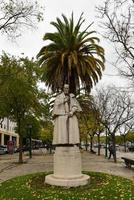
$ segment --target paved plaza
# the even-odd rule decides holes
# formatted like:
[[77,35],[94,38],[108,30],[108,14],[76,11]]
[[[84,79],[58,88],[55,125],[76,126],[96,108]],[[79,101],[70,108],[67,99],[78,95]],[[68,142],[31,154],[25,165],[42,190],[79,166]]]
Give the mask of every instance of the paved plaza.
[[[53,171],[53,154],[50,154],[43,149],[38,149],[40,150],[34,150],[32,159],[29,159],[28,153],[26,151],[23,156],[25,162],[22,164],[18,164],[18,153],[16,153],[12,155],[6,154],[8,155],[0,155],[0,182],[2,182],[11,178],[18,176],[29,174],[31,173],[42,172],[47,171],[45,172]],[[114,163],[113,159],[107,160],[104,155],[104,150],[102,150],[100,156],[96,155],[97,154],[92,154],[89,152],[83,151],[81,152],[82,156],[82,170],[85,171],[90,171],[103,172],[128,178],[134,180],[134,168],[130,169],[125,167],[125,165],[121,157],[126,157],[133,158],[134,160],[134,152],[123,152],[117,151],[117,163]]]

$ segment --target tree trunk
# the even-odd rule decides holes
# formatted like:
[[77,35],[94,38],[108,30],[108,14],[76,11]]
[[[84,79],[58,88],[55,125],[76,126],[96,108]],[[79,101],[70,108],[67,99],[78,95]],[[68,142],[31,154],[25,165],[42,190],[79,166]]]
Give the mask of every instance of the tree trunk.
[[93,152],[93,148],[92,150],[93,146],[93,138],[94,137],[90,136],[90,152]]
[[106,143],[105,150],[105,156],[107,159],[108,155],[108,133],[106,128],[106,138],[105,145]]
[[112,136],[113,147],[114,151],[113,155],[114,159],[115,164],[117,162],[116,153],[116,144],[115,137],[115,133],[112,133],[111,137]]
[[20,134],[19,137],[20,135],[19,140],[19,161],[17,162],[22,163],[23,163],[23,152],[22,147],[23,149],[23,142],[22,144],[23,138]]
[[127,151],[126,148],[126,135],[123,135],[124,148],[125,153]]
[[19,161],[17,162],[22,163],[23,163],[23,148],[22,150],[23,144],[23,138],[21,134],[21,121],[19,118],[17,124],[18,125],[18,129],[19,139]]
[[86,136],[86,145],[85,143],[86,147],[87,148],[85,148],[87,152],[88,148],[88,141]]
[[97,135],[98,143],[98,155],[100,155],[100,147],[101,149],[100,142],[100,134]]

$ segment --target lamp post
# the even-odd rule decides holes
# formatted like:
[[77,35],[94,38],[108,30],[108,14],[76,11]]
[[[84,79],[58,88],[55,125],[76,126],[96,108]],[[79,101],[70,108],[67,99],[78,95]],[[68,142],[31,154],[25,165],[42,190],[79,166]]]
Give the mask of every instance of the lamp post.
[[32,158],[32,144],[31,137],[32,129],[32,125],[30,124],[28,125],[29,133],[29,158]]

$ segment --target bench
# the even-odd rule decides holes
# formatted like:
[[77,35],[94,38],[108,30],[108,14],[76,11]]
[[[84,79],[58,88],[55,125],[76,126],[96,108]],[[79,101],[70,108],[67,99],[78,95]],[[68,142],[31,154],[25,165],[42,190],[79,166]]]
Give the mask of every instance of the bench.
[[134,165],[134,160],[129,158],[122,157],[122,158],[124,161],[127,167],[131,168],[131,165]]

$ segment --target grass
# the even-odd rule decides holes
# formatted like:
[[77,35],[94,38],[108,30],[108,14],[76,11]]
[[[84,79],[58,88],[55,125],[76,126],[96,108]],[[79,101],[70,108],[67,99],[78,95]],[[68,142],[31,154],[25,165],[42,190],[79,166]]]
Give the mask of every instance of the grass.
[[134,200],[134,181],[129,180],[124,178],[110,175],[102,173],[91,172],[87,172],[85,173],[91,176],[91,183],[85,186],[83,186],[75,188],[58,187],[56,186],[44,185],[44,181],[46,174],[47,173],[39,173],[18,177],[14,178],[4,182],[0,185],[0,200],[55,200],[102,200],[100,199],[107,200]]

